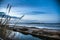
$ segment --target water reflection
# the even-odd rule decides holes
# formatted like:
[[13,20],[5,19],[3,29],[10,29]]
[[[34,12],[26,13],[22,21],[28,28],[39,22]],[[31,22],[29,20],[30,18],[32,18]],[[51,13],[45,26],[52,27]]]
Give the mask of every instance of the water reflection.
[[[27,35],[17,32],[13,32],[9,35],[10,37],[11,38],[15,40],[42,40],[42,39],[35,37],[31,35]],[[15,35],[13,38],[14,33]]]

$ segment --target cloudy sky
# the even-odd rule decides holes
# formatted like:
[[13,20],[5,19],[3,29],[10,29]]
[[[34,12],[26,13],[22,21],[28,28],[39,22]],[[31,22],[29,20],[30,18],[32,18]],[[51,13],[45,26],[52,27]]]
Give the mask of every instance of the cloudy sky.
[[[11,10],[9,14],[11,16],[21,17],[19,16],[25,15],[22,20],[23,21],[27,22],[25,21],[32,22],[39,22],[50,23],[54,23],[59,22],[59,1],[55,0],[0,0],[0,12],[6,12],[6,10],[7,4],[13,5],[12,6]],[[7,14],[8,13],[6,13],[6,14]]]

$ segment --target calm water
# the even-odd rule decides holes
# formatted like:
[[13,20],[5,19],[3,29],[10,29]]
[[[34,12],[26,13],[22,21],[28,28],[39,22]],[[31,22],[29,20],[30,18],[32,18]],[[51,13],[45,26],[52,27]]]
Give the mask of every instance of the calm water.
[[[35,37],[31,35],[27,35],[17,32],[12,32],[11,34],[13,35],[10,35],[11,38],[15,40],[42,40],[42,39]],[[13,38],[14,33],[15,35]]]

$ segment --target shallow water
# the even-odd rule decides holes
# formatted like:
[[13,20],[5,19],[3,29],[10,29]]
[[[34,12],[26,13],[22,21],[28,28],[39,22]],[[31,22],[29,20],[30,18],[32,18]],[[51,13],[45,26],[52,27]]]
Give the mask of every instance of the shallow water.
[[11,39],[18,40],[43,40],[37,37],[35,37],[31,35],[27,35],[17,32],[13,32],[12,34],[11,32],[12,36],[10,35],[12,37],[14,34],[15,33],[15,36]]
[[[13,38],[13,39],[18,40],[43,40],[44,38],[43,39],[36,37],[35,37],[31,35],[26,35],[18,32],[11,32],[13,33],[10,33],[14,35],[14,33],[15,33],[15,36]],[[23,26],[32,27],[43,28],[55,29],[59,29],[60,31],[60,26],[59,28],[60,24],[59,26],[57,26],[54,24],[55,25],[51,25],[49,24],[48,26],[37,24],[18,24],[19,26]],[[46,39],[45,38],[45,40],[46,40]]]

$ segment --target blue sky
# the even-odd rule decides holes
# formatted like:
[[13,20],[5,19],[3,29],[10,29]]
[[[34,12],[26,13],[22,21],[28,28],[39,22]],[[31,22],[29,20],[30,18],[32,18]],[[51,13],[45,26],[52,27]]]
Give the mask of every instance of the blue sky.
[[56,0],[3,0],[2,2],[1,0],[0,7],[0,11],[6,12],[6,7],[8,3],[11,5],[12,5],[11,11],[10,11],[9,15],[14,16],[21,17],[19,16],[25,15],[23,19],[22,18],[22,22],[27,22],[25,21],[32,22],[39,22],[50,23],[54,23],[58,22],[59,18],[58,14],[59,16],[58,7]]

